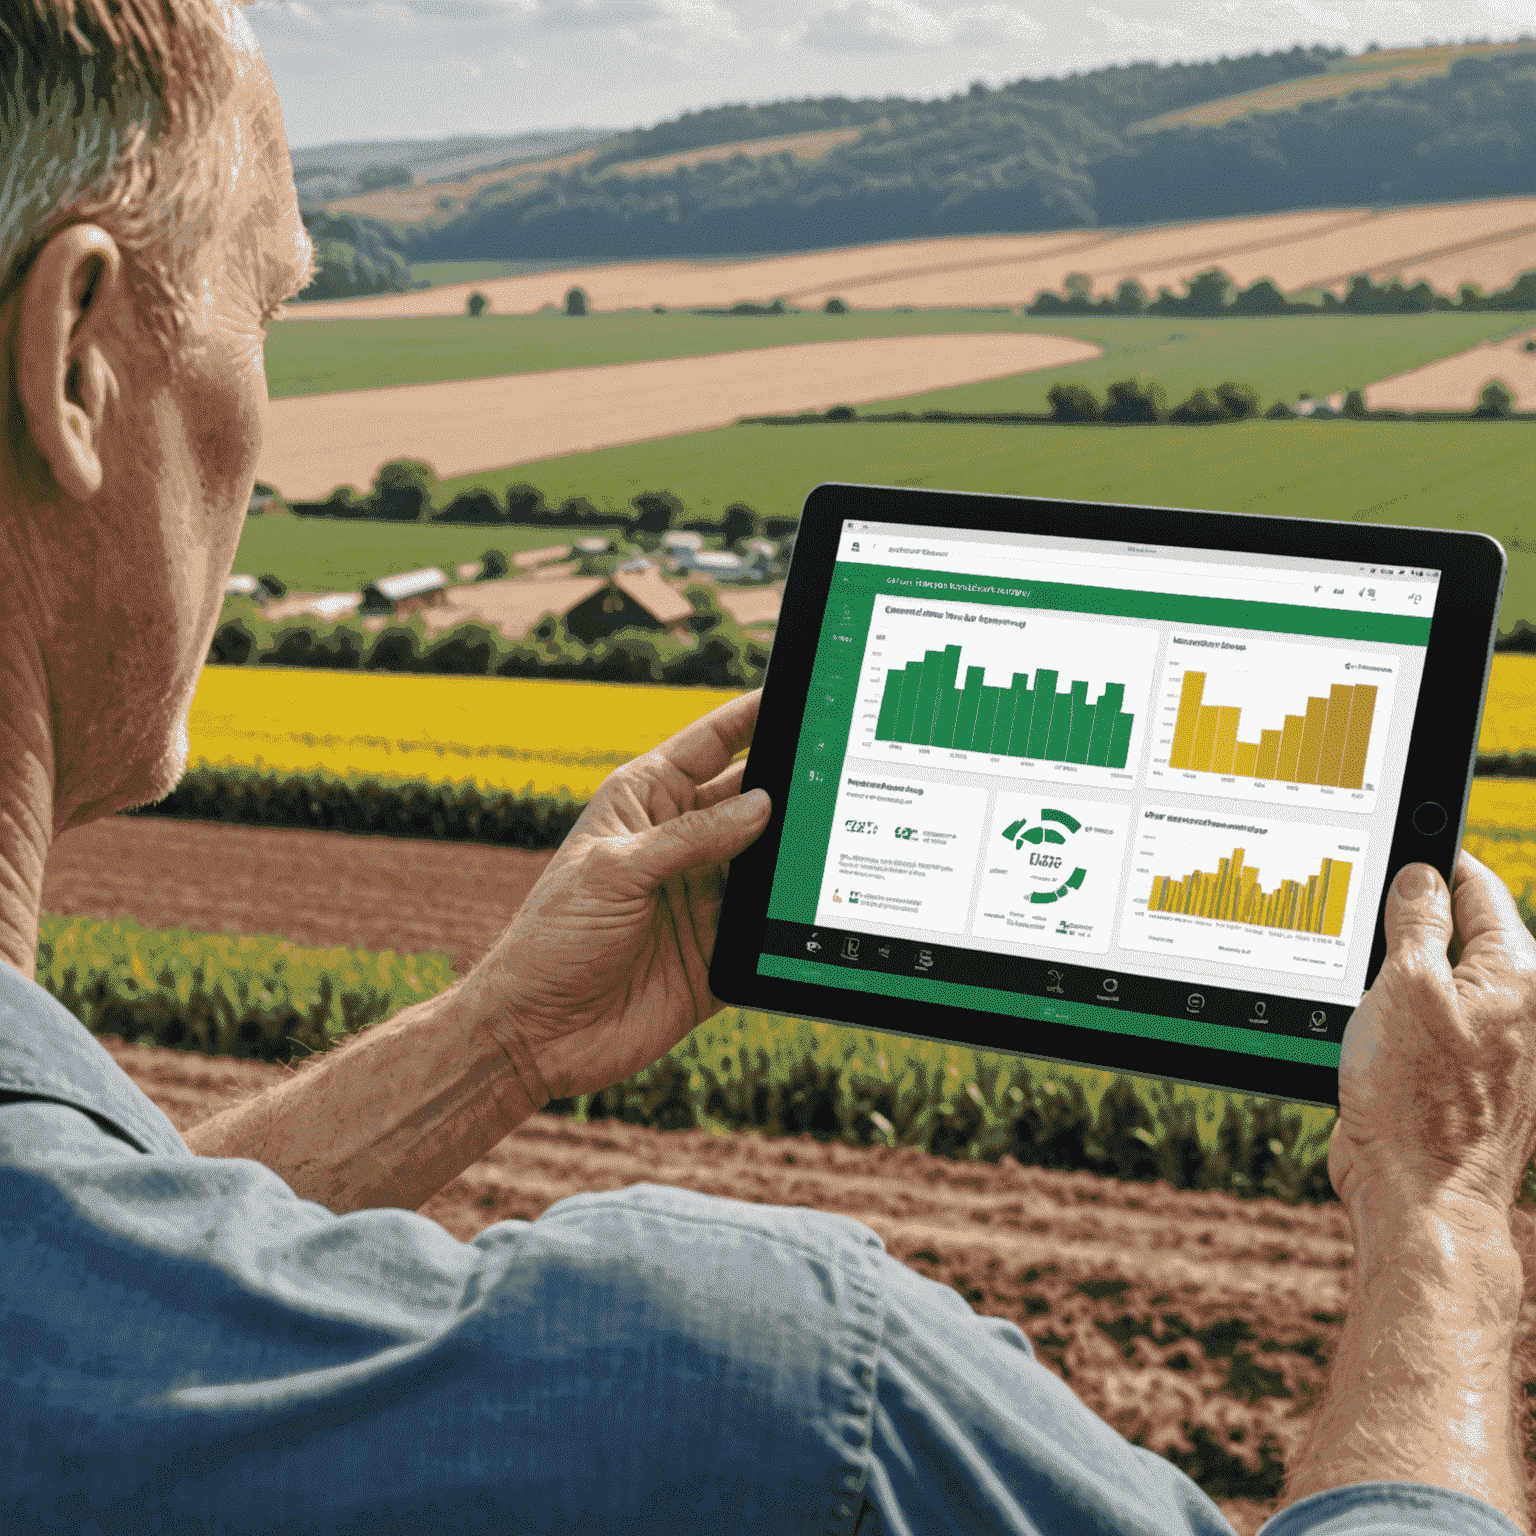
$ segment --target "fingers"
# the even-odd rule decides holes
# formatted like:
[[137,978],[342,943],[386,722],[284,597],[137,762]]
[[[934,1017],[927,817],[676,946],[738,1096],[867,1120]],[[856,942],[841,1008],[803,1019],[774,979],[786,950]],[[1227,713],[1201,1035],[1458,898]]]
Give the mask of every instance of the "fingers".
[[701,809],[717,804],[735,795],[739,792],[745,769],[745,760],[734,762],[723,772],[697,790],[696,804]]
[[1453,932],[1452,908],[1449,893],[1439,873],[1427,864],[1411,864],[1404,867],[1395,880],[1383,914],[1388,958],[1420,957],[1439,965],[1448,965],[1447,953]]
[[749,746],[756,721],[761,693],[760,688],[739,696],[696,720],[659,745],[656,752],[687,774],[696,785],[706,784],[728,767],[737,753]]
[[1523,953],[1528,960],[1536,959],[1536,948],[1507,886],[1482,863],[1463,849],[1455,873],[1455,926],[1462,945],[1459,963],[1466,964]]
[[744,796],[734,796],[709,807],[695,810],[673,818],[636,836],[631,864],[651,888],[685,871],[723,864],[743,850],[759,836],[767,824],[771,806],[767,792],[758,787]]

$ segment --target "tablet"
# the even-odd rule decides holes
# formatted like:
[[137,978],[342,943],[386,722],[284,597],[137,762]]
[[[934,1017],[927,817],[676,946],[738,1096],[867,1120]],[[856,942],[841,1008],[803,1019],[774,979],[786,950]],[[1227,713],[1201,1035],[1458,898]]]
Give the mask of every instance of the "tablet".
[[1384,958],[1382,911],[1391,876],[1407,862],[1428,861],[1449,878],[1459,849],[1505,571],[1502,547],[1479,533],[828,483],[811,492],[800,523],[743,786],[768,790],[774,812],[762,837],[731,864],[709,977],[716,997],[741,1007],[1336,1108],[1342,1031]]

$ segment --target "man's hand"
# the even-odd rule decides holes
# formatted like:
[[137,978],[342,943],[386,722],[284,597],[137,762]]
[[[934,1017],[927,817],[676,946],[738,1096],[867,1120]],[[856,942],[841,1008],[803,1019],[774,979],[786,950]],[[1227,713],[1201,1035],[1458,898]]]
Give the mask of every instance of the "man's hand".
[[760,694],[753,691],[716,709],[606,778],[500,940],[456,989],[490,1033],[536,1067],[551,1098],[591,1094],[655,1063],[720,1006],[709,992],[708,973],[727,861],[754,841],[767,824],[771,803],[763,790],[739,794],[744,763],[731,761],[751,740]]
[[1409,865],[1398,875],[1385,910],[1387,954],[1379,976],[1345,1028],[1339,1069],[1340,1108],[1329,1146],[1329,1173],[1334,1189],[1350,1212],[1380,1199],[1385,1208],[1434,1205],[1449,1213],[1458,1207],[1507,1217],[1536,1146],[1536,948],[1507,889],[1487,868],[1463,851],[1456,872],[1454,931],[1461,949],[1453,970],[1447,951],[1453,937],[1452,901],[1440,875],[1427,865]]

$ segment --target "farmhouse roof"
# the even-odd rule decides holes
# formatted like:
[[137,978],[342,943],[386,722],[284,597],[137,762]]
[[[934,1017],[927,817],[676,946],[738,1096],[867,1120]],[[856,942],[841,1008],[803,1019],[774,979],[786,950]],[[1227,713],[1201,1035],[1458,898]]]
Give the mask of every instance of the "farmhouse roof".
[[392,602],[398,602],[404,599],[440,589],[448,585],[448,579],[443,571],[434,566],[381,578],[370,584],[383,596]]
[[228,579],[226,585],[226,594],[233,595],[256,596],[258,585],[256,577],[246,574],[233,574]]
[[660,623],[666,625],[678,623],[691,616],[694,611],[692,604],[664,580],[658,571],[650,569],[642,572],[617,571],[611,579],[613,585],[626,596],[644,608]]
[[702,535],[695,531],[673,530],[662,534],[661,545],[666,548],[684,548],[699,550],[703,548],[704,540]]
[[733,553],[721,551],[699,551],[693,558],[693,565],[702,572],[710,570],[736,572],[743,569],[744,563],[740,557]]
[[596,536],[589,536],[578,539],[575,543],[575,549],[584,554],[599,554],[607,552],[611,546],[611,541],[607,538]]

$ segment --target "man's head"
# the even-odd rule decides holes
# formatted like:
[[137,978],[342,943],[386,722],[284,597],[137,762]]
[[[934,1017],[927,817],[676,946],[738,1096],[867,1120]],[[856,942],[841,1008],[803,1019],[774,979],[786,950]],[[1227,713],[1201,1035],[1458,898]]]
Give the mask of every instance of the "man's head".
[[186,713],[216,620],[255,477],[266,397],[262,342],[276,303],[307,283],[312,252],[299,217],[281,117],[268,68],[235,0],[13,0],[0,15],[0,394],[6,431],[0,446],[0,567],[8,600],[0,641],[0,875],[26,876],[5,833],[7,819],[47,818],[41,850],[65,827],[166,795],[186,766]]

